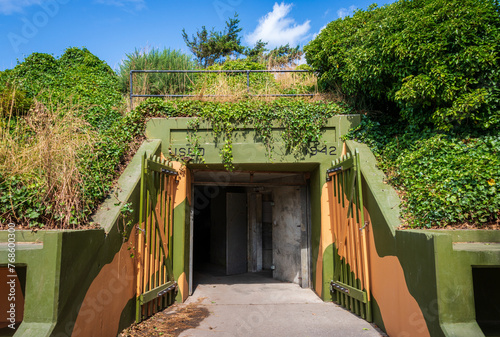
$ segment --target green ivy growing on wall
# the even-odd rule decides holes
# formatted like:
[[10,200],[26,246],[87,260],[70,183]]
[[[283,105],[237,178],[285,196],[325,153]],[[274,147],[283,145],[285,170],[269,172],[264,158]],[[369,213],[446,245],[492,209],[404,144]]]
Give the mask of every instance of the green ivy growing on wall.
[[284,128],[281,137],[288,153],[300,156],[311,142],[321,142],[321,129],[325,124],[328,118],[340,114],[345,114],[353,112],[350,107],[342,103],[322,102],[307,102],[303,100],[279,99],[268,102],[256,100],[249,100],[234,102],[171,101],[152,98],[145,101],[138,106],[136,111],[145,116],[186,116],[195,117],[190,124],[191,132],[188,137],[188,141],[197,149],[199,145],[199,139],[197,133],[200,123],[207,122],[211,124],[217,140],[222,144],[220,154],[222,162],[227,170],[233,170],[233,159],[232,146],[235,131],[241,129],[250,127],[254,128],[266,148],[267,156],[272,159],[272,146],[275,141],[271,132],[273,126]]
[[353,138],[369,145],[378,158],[380,167],[386,172],[390,183],[399,190],[402,201],[402,218],[411,227],[429,228],[433,226],[461,225],[466,224],[480,226],[489,223],[495,223],[500,216],[500,195],[497,190],[500,180],[500,136],[495,133],[446,134],[429,128],[423,129],[397,122],[389,123],[382,123],[373,118],[364,117],[359,126],[351,131],[345,138]]

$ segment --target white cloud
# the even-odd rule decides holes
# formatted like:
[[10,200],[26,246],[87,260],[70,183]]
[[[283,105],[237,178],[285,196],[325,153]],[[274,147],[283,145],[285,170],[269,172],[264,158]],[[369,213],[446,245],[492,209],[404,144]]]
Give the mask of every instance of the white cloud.
[[271,48],[289,43],[292,47],[296,45],[306,37],[310,27],[310,19],[301,24],[297,24],[293,18],[287,17],[292,8],[293,4],[285,4],[283,1],[281,4],[275,3],[273,7],[273,11],[268,13],[263,17],[259,19],[259,24],[253,32],[245,36],[245,40],[250,44],[255,44],[260,39],[265,42],[268,42],[268,47],[272,47]]
[[344,17],[352,15],[357,8],[356,6],[352,5],[348,8],[340,8],[337,12],[338,17],[340,18],[344,18]]
[[145,2],[145,0],[96,0],[95,2],[100,3],[98,4],[112,5],[114,6],[127,8],[132,7],[136,10],[141,10],[145,8],[146,7]]
[[22,12],[25,7],[28,7],[33,5],[42,3],[42,0],[0,0],[0,13],[3,14],[9,15],[18,12]]

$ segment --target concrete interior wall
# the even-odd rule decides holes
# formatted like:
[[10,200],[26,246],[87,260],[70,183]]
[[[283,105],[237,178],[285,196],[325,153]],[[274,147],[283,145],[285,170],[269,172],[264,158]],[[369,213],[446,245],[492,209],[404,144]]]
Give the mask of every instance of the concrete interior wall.
[[273,198],[274,202],[272,210],[272,249],[274,270],[273,271],[273,278],[284,281],[300,284],[302,279],[301,270],[301,238],[302,216],[303,210],[300,191],[300,187],[289,186],[273,187]]
[[272,218],[273,214],[272,209],[272,196],[269,194],[265,195],[266,199],[262,204],[262,244],[261,248],[263,259],[263,269],[271,269],[273,264],[273,229]]
[[262,248],[263,244],[263,208],[262,193],[249,192],[247,197],[248,203],[247,212],[248,210],[248,272],[256,272],[262,270],[263,266],[263,252]]
[[[268,184],[263,184],[259,186],[225,186],[196,185],[195,178],[194,213],[194,269],[200,270],[200,265],[196,260],[197,256],[205,257],[205,264],[203,268],[207,267],[206,255],[209,255],[211,268],[223,267],[218,270],[222,272],[225,268],[227,241],[227,193],[247,193],[247,237],[240,243],[247,248],[247,267],[245,271],[254,272],[265,270],[273,270],[273,277],[279,280],[296,283],[304,287],[309,287],[310,259],[308,225],[308,210],[306,186],[302,185],[284,186]],[[202,244],[199,240],[207,240],[211,241],[207,244]],[[209,253],[200,251],[209,247]],[[206,230],[208,218],[210,229]],[[208,208],[210,212],[203,211]],[[279,177],[281,184],[283,179]]]

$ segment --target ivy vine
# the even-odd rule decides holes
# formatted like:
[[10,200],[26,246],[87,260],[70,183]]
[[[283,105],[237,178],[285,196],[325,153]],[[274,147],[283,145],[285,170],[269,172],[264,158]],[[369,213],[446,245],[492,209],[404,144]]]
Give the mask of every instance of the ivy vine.
[[198,131],[201,123],[210,123],[216,142],[222,144],[220,154],[221,160],[227,170],[233,170],[233,143],[235,131],[247,128],[253,128],[261,142],[265,145],[266,155],[272,159],[272,151],[275,140],[272,131],[275,127],[284,129],[280,135],[285,147],[286,152],[298,156],[302,155],[310,143],[321,141],[322,129],[329,118],[339,114],[346,114],[354,112],[349,106],[343,103],[325,102],[321,101],[311,102],[302,100],[281,98],[268,102],[257,100],[250,100],[234,102],[171,101],[165,101],[158,99],[148,99],[138,107],[143,113],[156,116],[187,116],[194,117],[188,124],[189,130],[187,140],[194,149],[192,155],[202,162],[204,162],[200,149],[200,142]]

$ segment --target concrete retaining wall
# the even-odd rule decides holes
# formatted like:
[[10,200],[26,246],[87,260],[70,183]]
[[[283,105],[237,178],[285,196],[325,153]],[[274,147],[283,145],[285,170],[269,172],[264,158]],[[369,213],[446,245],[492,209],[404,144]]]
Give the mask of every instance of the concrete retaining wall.
[[391,336],[485,336],[476,320],[473,278],[473,268],[500,267],[500,231],[482,230],[399,230],[399,198],[393,189],[384,182],[384,175],[376,166],[376,160],[366,145],[348,141],[348,147],[352,152],[356,147],[360,153],[365,206],[369,221],[370,268],[372,277],[372,300],[375,323]]

